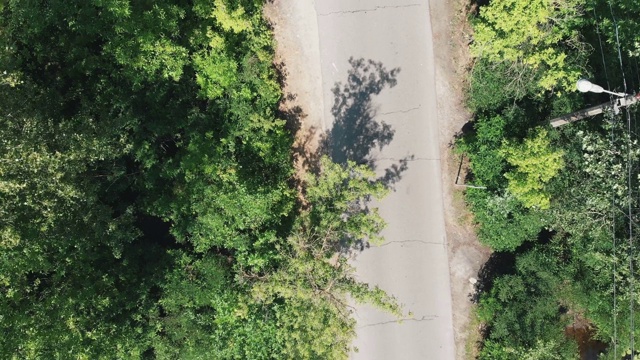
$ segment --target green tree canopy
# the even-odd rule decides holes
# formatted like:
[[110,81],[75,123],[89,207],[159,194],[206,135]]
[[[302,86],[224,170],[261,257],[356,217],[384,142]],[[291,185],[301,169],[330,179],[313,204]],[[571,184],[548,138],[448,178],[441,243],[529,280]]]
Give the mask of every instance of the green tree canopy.
[[545,193],[545,185],[563,168],[563,152],[559,150],[552,150],[547,131],[539,128],[532,137],[524,140],[523,144],[516,145],[508,142],[503,143],[500,153],[510,165],[515,166],[514,170],[505,174],[508,181],[507,189],[511,193],[527,207],[545,209],[549,208],[549,195]]
[[323,159],[318,177],[310,177],[305,186],[311,208],[305,210],[293,185],[292,136],[277,112],[282,93],[273,61],[273,43],[260,0],[132,1],[127,0],[5,1],[0,11],[0,261],[0,358],[14,359],[286,359],[347,358],[355,325],[344,302],[347,296],[398,312],[397,304],[381,290],[356,281],[346,258],[337,255],[338,245],[377,237],[384,224],[366,202],[386,192],[366,168],[349,164],[342,167]]

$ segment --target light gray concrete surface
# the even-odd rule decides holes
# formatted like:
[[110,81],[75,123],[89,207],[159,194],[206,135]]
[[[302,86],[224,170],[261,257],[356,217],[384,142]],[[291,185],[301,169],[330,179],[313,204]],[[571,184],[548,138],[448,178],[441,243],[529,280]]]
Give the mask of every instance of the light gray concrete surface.
[[[348,83],[351,66],[348,61],[350,57],[381,62],[387,71],[399,67],[395,87],[386,86],[361,107],[375,122],[388,124],[393,135],[391,142],[382,148],[373,148],[370,155],[379,174],[404,158],[411,158],[389,196],[379,203],[380,213],[389,224],[383,233],[387,241],[381,246],[366,249],[357,256],[355,263],[359,279],[379,286],[396,297],[412,314],[399,323],[392,316],[366,306],[357,306],[355,314],[358,324],[355,345],[360,351],[352,354],[352,359],[380,360],[404,360],[423,359],[446,360],[454,358],[454,342],[441,180],[433,48],[428,0],[315,0],[318,27],[324,98],[324,122],[329,132],[338,120],[332,111],[337,96],[332,91],[337,82]],[[350,101],[359,101],[356,95]]]

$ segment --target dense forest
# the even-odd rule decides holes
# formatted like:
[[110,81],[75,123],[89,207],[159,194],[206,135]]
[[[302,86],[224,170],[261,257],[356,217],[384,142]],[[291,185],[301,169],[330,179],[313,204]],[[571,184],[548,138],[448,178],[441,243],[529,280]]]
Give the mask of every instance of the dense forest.
[[633,94],[640,89],[640,2],[632,0],[494,0],[477,4],[477,10],[471,20],[474,34],[470,49],[473,59],[468,86],[468,104],[474,115],[471,128],[457,138],[457,149],[471,161],[467,183],[480,187],[466,189],[465,198],[474,216],[480,240],[495,252],[481,270],[476,294],[478,319],[483,323],[479,359],[577,359],[591,347],[603,359],[631,359],[640,356],[640,327],[635,325],[640,317],[640,297],[638,251],[640,228],[638,224],[639,190],[637,107],[633,106],[591,117],[556,128],[550,126],[549,121],[556,117],[609,101],[617,96],[604,94],[578,93],[575,82],[583,77],[614,92]]
[[263,0],[14,0],[0,2],[0,320],[0,359],[346,359],[355,330],[346,301],[368,302],[398,314],[396,302],[381,290],[356,281],[346,256],[335,255],[358,240],[375,240],[384,223],[366,201],[384,196],[387,190],[366,165],[320,157],[316,168],[301,178],[293,167],[293,134],[279,106],[284,75],[273,63],[273,44],[270,27],[262,15]]

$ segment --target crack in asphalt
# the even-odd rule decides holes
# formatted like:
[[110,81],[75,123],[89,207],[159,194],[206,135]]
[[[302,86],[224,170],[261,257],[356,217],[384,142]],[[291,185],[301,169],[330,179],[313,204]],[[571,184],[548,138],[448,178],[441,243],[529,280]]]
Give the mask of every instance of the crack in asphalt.
[[376,247],[381,247],[397,243],[401,243],[399,244],[405,243],[416,242],[421,243],[427,245],[444,245],[444,243],[439,242],[435,242],[420,240],[399,240],[397,241],[391,241],[378,246]]
[[381,322],[370,324],[364,325],[357,328],[364,328],[368,327],[384,325],[392,323],[401,323],[405,321],[421,322],[426,321],[430,321],[434,320],[439,317],[436,315],[425,315],[420,318],[421,319],[411,318],[406,318]]
[[410,108],[406,110],[400,110],[389,112],[381,113],[379,114],[380,116],[393,115],[391,114],[406,113],[411,112],[417,110],[421,108],[421,104],[420,104],[416,107]]
[[438,158],[426,158],[418,157],[420,158],[416,158],[406,161],[439,161],[442,159]]
[[355,10],[339,11],[331,12],[322,14],[318,14],[318,16],[328,16],[338,14],[350,14],[357,13],[374,11],[386,9],[406,8],[413,7],[422,6],[422,4],[407,4],[407,5],[385,6],[376,6],[375,8]]
[[442,159],[438,158],[425,158],[421,157],[415,158],[404,158],[400,159],[389,157],[382,157],[380,158],[376,158],[373,160],[377,161],[384,160],[400,162],[405,162],[426,161],[439,161]]

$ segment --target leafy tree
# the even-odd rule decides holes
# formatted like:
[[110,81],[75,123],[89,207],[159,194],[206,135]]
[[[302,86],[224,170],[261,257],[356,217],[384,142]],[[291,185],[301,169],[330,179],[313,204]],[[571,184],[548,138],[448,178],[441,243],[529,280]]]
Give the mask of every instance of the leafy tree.
[[515,348],[509,346],[505,346],[491,341],[486,341],[483,349],[479,357],[480,359],[503,360],[517,359],[534,360],[561,360],[574,358],[574,360],[578,358],[577,354],[562,353],[562,349],[558,348],[558,344],[554,341],[545,342],[541,341],[537,342],[535,347],[531,349]]
[[357,301],[371,303],[397,314],[401,311],[395,300],[376,287],[372,288],[354,279],[354,271],[346,255],[336,252],[343,247],[349,247],[353,242],[374,237],[381,228],[367,226],[366,217],[377,223],[380,219],[365,208],[356,209],[355,205],[362,204],[372,193],[381,196],[384,192],[369,169],[352,163],[344,166],[333,163],[325,156],[321,173],[309,179],[307,190],[311,208],[303,212],[286,240],[277,243],[277,267],[267,270],[220,256],[211,256],[202,259],[184,252],[175,253],[177,266],[167,278],[163,288],[164,297],[158,301],[165,315],[156,319],[161,330],[153,335],[155,353],[170,358],[195,358],[270,359],[290,358],[303,359],[328,358],[347,358],[353,338],[355,322],[346,303],[348,296]]
[[132,209],[125,205],[118,209],[106,205],[99,194],[110,182],[116,189],[115,179],[122,174],[122,168],[106,165],[128,148],[125,136],[114,135],[112,131],[103,131],[104,138],[95,138],[94,133],[100,131],[102,125],[82,115],[56,122],[40,112],[38,108],[25,107],[25,100],[44,100],[31,83],[24,81],[18,86],[2,85],[3,101],[1,120],[0,179],[1,246],[0,268],[0,307],[3,318],[0,325],[5,336],[0,341],[0,352],[4,357],[35,358],[63,358],[71,352],[79,357],[98,358],[111,348],[122,357],[138,353],[144,344],[134,330],[141,323],[129,317],[138,310],[145,312],[152,306],[146,295],[156,263],[150,260],[142,270],[139,265],[155,252],[150,249],[131,245],[141,234],[133,227],[134,217]]
[[380,241],[379,233],[385,224],[375,210],[370,210],[366,205],[370,198],[380,199],[388,190],[375,178],[375,173],[366,166],[349,162],[345,165],[334,164],[327,156],[321,158],[321,173],[308,179],[307,199],[310,203],[310,209],[302,214],[292,234],[287,240],[287,249],[284,253],[283,265],[278,271],[264,276],[246,276],[250,280],[254,279],[251,291],[254,300],[263,303],[271,303],[281,299],[292,306],[286,314],[282,313],[279,317],[280,336],[284,339],[293,337],[296,341],[285,341],[283,358],[344,358],[348,356],[351,342],[355,336],[353,319],[346,303],[347,296],[359,302],[370,303],[398,315],[402,313],[396,301],[377,287],[372,288],[353,277],[355,271],[344,252],[359,241]]
[[[630,224],[634,233],[638,231],[634,213],[630,220],[626,212],[630,199],[634,208],[637,199],[628,197],[627,166],[636,162],[640,154],[635,142],[620,123],[611,121],[602,126],[609,134],[583,131],[576,131],[574,135],[582,156],[569,165],[572,186],[555,195],[560,203],[552,207],[553,217],[553,228],[563,233],[567,243],[564,254],[572,259],[568,267],[572,273],[573,289],[570,296],[576,307],[592,321],[597,330],[596,337],[605,342],[610,342],[615,333],[613,319],[615,313],[617,332],[629,333],[626,310],[631,299],[629,292],[629,280],[638,276],[629,272],[629,256],[637,256],[628,243]],[[623,338],[618,341],[618,350],[628,346],[628,339]],[[614,312],[613,303],[614,291],[618,308]],[[613,118],[612,113],[606,117]]]
[[506,172],[505,176],[509,182],[507,189],[511,193],[527,207],[545,209],[549,207],[549,197],[544,190],[545,186],[558,172],[563,166],[563,152],[551,149],[546,130],[542,129],[538,129],[535,133],[532,138],[525,139],[523,144],[517,145],[507,142],[504,143],[500,151],[508,163],[516,168],[513,172]]
[[511,105],[515,101],[521,100],[531,94],[535,94],[539,92],[538,82],[541,75],[536,72],[527,71],[527,69],[522,66],[515,65],[505,61],[497,62],[492,61],[484,57],[480,56],[475,60],[470,76],[467,100],[467,105],[474,111],[480,112],[485,110],[496,111],[505,106]]
[[471,46],[471,52],[473,56],[486,59],[493,63],[505,63],[505,73],[515,86],[509,88],[516,89],[520,81],[529,77],[531,73],[538,74],[538,86],[542,91],[555,89],[570,90],[580,74],[575,64],[557,44],[562,41],[569,47],[580,48],[578,34],[573,29],[573,25],[580,16],[581,1],[556,1],[538,0],[532,1],[510,0],[499,0],[481,8],[479,17],[474,26],[474,42]]
[[545,214],[538,210],[523,208],[522,203],[509,194],[492,194],[483,190],[470,189],[467,194],[467,200],[473,210],[475,220],[479,225],[478,234],[480,241],[497,251],[513,251],[527,241],[534,241],[547,222]]
[[[628,74],[635,74],[636,40],[638,32],[637,7],[627,1],[554,1],[523,2],[493,1],[480,7],[480,14],[474,21],[475,38],[470,50],[476,59],[470,81],[469,103],[476,114],[475,132],[464,137],[458,146],[468,154],[475,182],[488,187],[484,190],[468,189],[465,194],[477,221],[480,240],[496,250],[513,252],[518,267],[517,271],[496,277],[492,290],[480,294],[480,310],[487,326],[481,358],[552,358],[558,354],[563,358],[575,357],[575,347],[561,334],[567,320],[563,314],[576,314],[594,327],[593,338],[611,345],[615,340],[619,355],[629,348],[628,337],[614,339],[614,333],[630,333],[628,312],[621,310],[637,300],[630,292],[630,282],[639,275],[629,271],[629,262],[635,263],[636,250],[626,241],[639,232],[636,212],[626,213],[637,206],[637,137],[632,120],[630,133],[626,126],[626,119],[620,115],[608,114],[546,132],[538,127],[552,117],[581,108],[583,102],[601,102],[595,96],[573,95],[556,90],[569,90],[579,73],[601,83],[626,76],[626,86],[634,82]],[[541,264],[539,268],[530,264],[526,272],[522,264],[532,259]],[[613,347],[609,346],[601,358],[613,359]],[[526,328],[518,328],[518,322],[527,324]],[[515,119],[513,109],[521,109]],[[630,109],[632,119],[637,110]],[[546,305],[537,301],[546,298]],[[612,305],[615,296],[617,308]]]
[[374,180],[376,175],[367,165],[358,165],[350,160],[344,165],[334,163],[327,157],[321,157],[320,164],[323,170],[318,176],[308,179],[309,185],[306,196],[311,205],[308,227],[313,227],[340,234],[346,238],[340,239],[348,246],[358,239],[365,239],[374,244],[380,244],[383,239],[378,235],[384,226],[384,221],[378,214],[376,209],[369,209],[369,201],[373,199],[379,200],[387,194],[388,190],[382,182]]
[[515,273],[502,276],[495,280],[490,292],[482,296],[479,307],[479,316],[485,321],[488,328],[487,345],[481,352],[480,359],[505,358],[553,359],[555,355],[563,359],[577,358],[575,344],[564,336],[564,327],[569,320],[561,309],[564,280],[560,265],[547,249],[535,247],[517,257]]

